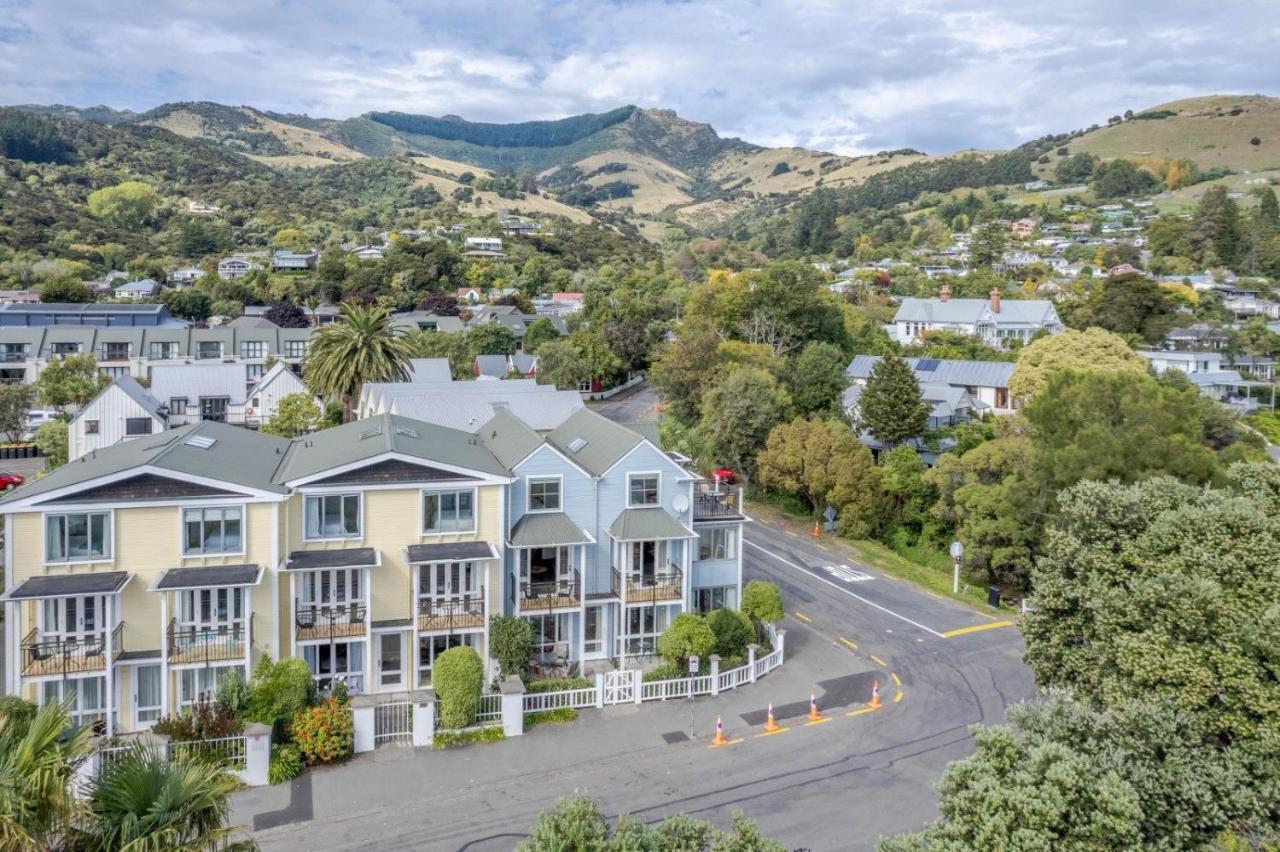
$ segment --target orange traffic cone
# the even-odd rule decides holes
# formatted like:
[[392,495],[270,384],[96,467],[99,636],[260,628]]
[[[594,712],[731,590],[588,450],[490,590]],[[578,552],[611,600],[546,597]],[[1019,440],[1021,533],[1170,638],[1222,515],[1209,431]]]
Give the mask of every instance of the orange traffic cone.
[[809,719],[812,721],[817,721],[823,718],[818,711],[815,694],[811,693],[809,712]]
[[815,521],[814,526],[812,532],[812,537],[816,539],[821,538],[820,524]]
[[774,733],[780,730],[780,726],[776,723],[773,710],[772,703],[769,701],[766,722],[764,728],[765,732]]
[[873,680],[873,687],[871,700],[868,706],[872,709],[878,709],[882,707],[879,695],[878,680]]
[[716,729],[712,744],[714,746],[719,746],[726,745],[728,741],[724,733],[721,717],[717,715]]

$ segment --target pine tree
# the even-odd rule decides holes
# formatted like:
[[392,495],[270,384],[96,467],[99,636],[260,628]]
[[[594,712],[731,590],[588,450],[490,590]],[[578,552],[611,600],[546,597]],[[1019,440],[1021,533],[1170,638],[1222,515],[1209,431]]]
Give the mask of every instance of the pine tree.
[[858,400],[859,418],[862,425],[878,440],[891,447],[926,431],[930,407],[923,401],[919,385],[912,369],[901,356],[891,353],[881,358],[874,367]]

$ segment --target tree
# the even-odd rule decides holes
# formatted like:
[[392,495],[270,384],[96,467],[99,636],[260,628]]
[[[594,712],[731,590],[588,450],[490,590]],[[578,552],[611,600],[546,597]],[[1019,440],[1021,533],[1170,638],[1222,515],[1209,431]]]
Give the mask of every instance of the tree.
[[1085,303],[1074,311],[1070,320],[1074,326],[1084,328],[1095,326],[1120,334],[1138,334],[1152,342],[1162,339],[1176,320],[1176,309],[1171,302],[1170,293],[1153,280],[1140,273],[1126,273],[1107,278],[1100,286],[1095,287]]
[[11,705],[0,716],[0,776],[5,780],[0,786],[0,847],[25,852],[59,848],[64,837],[80,812],[80,807],[71,787],[77,767],[86,759],[92,747],[92,731],[90,727],[73,728],[65,703],[48,703],[32,715]]
[[706,616],[706,621],[715,636],[714,652],[724,660],[742,659],[746,654],[747,646],[755,640],[754,622],[740,611],[726,608],[712,610]]
[[538,359],[538,370],[536,378],[539,384],[550,384],[561,390],[577,390],[581,384],[592,378],[588,364],[571,341],[558,339],[542,344],[536,352]]
[[782,420],[790,407],[790,399],[773,376],[757,368],[743,367],[718,381],[703,397],[701,428],[718,463],[730,466],[748,481],[754,474],[756,456],[766,442],[773,427]]
[[34,435],[33,441],[46,459],[46,469],[51,470],[67,463],[69,449],[68,424],[66,420],[54,419],[46,422],[38,427]]
[[495,615],[490,616],[489,629],[491,654],[498,662],[503,676],[522,675],[527,669],[534,653],[534,636],[529,620],[518,616]]
[[303,230],[297,228],[282,228],[272,237],[271,244],[275,249],[300,253],[311,251],[311,241]]
[[1190,237],[1194,259],[1207,265],[1218,263],[1231,266],[1242,260],[1244,250],[1244,233],[1238,205],[1229,195],[1226,186],[1222,184],[1214,184],[1204,192],[1193,214]]
[[476,715],[484,683],[484,665],[475,649],[467,646],[458,646],[447,650],[436,657],[432,672],[432,684],[439,697],[440,726],[447,729],[460,729],[472,724]]
[[1082,331],[1071,329],[1034,341],[1020,350],[1015,368],[1009,380],[1009,391],[1015,400],[1028,401],[1042,390],[1052,375],[1063,370],[1122,373],[1135,376],[1148,374],[1148,362],[1130,348],[1121,336],[1100,328],[1093,327]]
[[26,426],[26,418],[35,398],[35,390],[31,385],[0,383],[0,430],[11,443],[22,440]]
[[834,416],[840,413],[842,405],[842,393],[849,383],[844,373],[846,361],[844,354],[839,348],[829,343],[815,341],[807,344],[799,354],[791,357],[787,366],[788,388],[798,413],[804,416]]
[[209,294],[195,289],[184,290],[165,290],[160,293],[158,300],[168,308],[175,316],[195,322],[201,322],[207,319],[212,313],[213,302]]
[[1166,214],[1147,224],[1146,234],[1149,250],[1156,256],[1184,257],[1189,258],[1193,255],[1190,236],[1191,230],[1190,224],[1184,218]]
[[210,310],[210,315],[230,319],[242,316],[244,312],[244,305],[240,301],[225,299],[213,301]]
[[570,334],[569,339],[578,351],[585,362],[592,378],[608,379],[616,375],[622,368],[622,362],[599,333],[588,329],[580,329]]
[[94,301],[92,294],[86,285],[80,280],[70,276],[58,276],[45,279],[39,289],[39,298],[42,303],[88,303]]
[[1255,372],[1258,357],[1267,358],[1275,354],[1280,345],[1280,337],[1269,329],[1265,316],[1253,316],[1238,328],[1231,332],[1228,344],[1228,351],[1237,356],[1244,355],[1249,357],[1250,372]]
[[857,400],[857,421],[878,440],[890,447],[923,433],[927,427],[930,408],[922,399],[918,382],[912,369],[900,355],[890,353],[881,357],[874,367]]
[[354,400],[363,385],[370,382],[407,381],[411,351],[400,330],[392,326],[385,308],[364,306],[348,302],[342,306],[338,320],[321,328],[313,335],[305,360],[304,371],[308,384],[321,396],[338,399],[342,403],[345,419],[350,419]]
[[90,215],[119,228],[136,230],[149,222],[159,203],[159,198],[154,189],[148,185],[137,181],[126,181],[119,184],[94,191],[87,197],[87,207]]
[[282,301],[274,304],[267,308],[263,315],[264,319],[281,328],[307,328],[312,325],[305,310],[294,302]]
[[419,331],[410,333],[406,339],[415,357],[426,358],[446,358],[449,362],[453,378],[458,381],[473,378],[474,358],[469,348],[464,332]]
[[435,292],[425,294],[418,304],[418,309],[438,316],[459,316],[461,311],[458,301],[453,295]]
[[972,237],[969,255],[970,259],[969,264],[971,269],[987,269],[1002,259],[1002,255],[1008,243],[1008,232],[1006,227],[995,221],[989,221],[978,226]]
[[697,422],[704,393],[721,375],[718,351],[719,340],[712,331],[681,333],[676,341],[663,345],[648,374],[648,379],[661,393],[668,414],[684,424]]
[[550,320],[545,317],[540,317],[526,327],[523,346],[525,352],[535,352],[545,343],[558,340],[561,336]]
[[697,613],[685,612],[675,616],[666,630],[657,639],[657,651],[660,656],[683,671],[687,669],[689,658],[695,656],[704,658],[712,652],[716,642],[716,636],[704,618]]
[[299,711],[315,702],[316,684],[307,663],[299,658],[289,658],[276,661],[264,655],[256,662],[242,719],[254,721],[272,726],[276,736],[283,737],[287,728]]
[[79,353],[49,362],[41,372],[35,384],[37,395],[46,404],[64,413],[69,406],[83,406],[103,387],[109,382],[99,374],[96,361],[90,353]]
[[761,580],[750,580],[744,588],[742,595],[741,612],[756,623],[775,623],[781,620],[785,614],[781,594],[776,584]]
[[1077,152],[1066,159],[1059,161],[1055,168],[1054,174],[1057,181],[1064,184],[1076,184],[1085,182],[1092,176],[1096,163],[1097,158],[1093,155],[1086,152]]
[[286,396],[279,401],[276,411],[260,428],[261,433],[287,438],[292,438],[316,430],[322,415],[321,409],[312,395],[307,393],[294,393]]
[[515,337],[513,332],[503,324],[495,322],[486,322],[467,329],[466,336],[472,355],[511,355],[515,350]]
[[877,474],[870,452],[845,423],[832,420],[807,420],[798,418],[790,423],[775,426],[757,460],[759,485],[794,495],[808,502],[816,519],[829,505],[837,509],[837,524],[841,534],[856,538],[866,538],[876,526],[880,492]]
[[1159,190],[1161,183],[1158,176],[1126,159],[1116,159],[1100,163],[1094,168],[1090,188],[1098,198],[1108,199],[1147,195],[1151,194]]

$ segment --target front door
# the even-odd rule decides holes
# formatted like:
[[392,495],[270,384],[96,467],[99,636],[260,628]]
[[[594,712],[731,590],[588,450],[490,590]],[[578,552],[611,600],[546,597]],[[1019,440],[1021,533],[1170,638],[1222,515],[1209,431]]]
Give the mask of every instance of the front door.
[[161,696],[161,665],[144,665],[134,668],[134,693],[133,697],[134,715],[134,730],[149,729],[162,715]]
[[402,633],[384,633],[379,636],[378,646],[378,683],[380,689],[398,687],[403,685],[403,674]]

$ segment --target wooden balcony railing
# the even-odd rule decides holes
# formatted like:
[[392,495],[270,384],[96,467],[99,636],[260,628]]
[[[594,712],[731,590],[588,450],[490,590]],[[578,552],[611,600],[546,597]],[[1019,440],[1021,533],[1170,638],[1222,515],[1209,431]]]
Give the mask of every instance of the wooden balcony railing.
[[363,603],[356,602],[324,605],[304,605],[298,602],[295,613],[295,638],[300,641],[333,639],[363,636],[366,630],[367,608]]
[[418,629],[422,632],[451,632],[460,629],[484,627],[485,613],[485,593],[482,585],[478,592],[457,597],[433,598],[420,598],[418,602]]
[[167,632],[167,656],[170,664],[201,663],[243,659],[246,652],[246,642],[251,643],[253,618],[252,614],[247,622],[239,622],[228,625],[213,626],[195,625],[179,625],[176,618],[171,620]]
[[579,572],[575,570],[571,579],[549,581],[521,583],[520,588],[521,601],[520,606],[522,611],[547,611],[555,609],[575,607],[581,605],[581,581]]
[[635,573],[629,574],[626,579],[625,603],[630,604],[663,602],[683,599],[683,588],[682,571],[671,564],[664,569],[651,574]]
[[[69,675],[104,671],[107,663],[106,656],[107,641],[105,632],[83,637],[70,638],[58,636],[41,636],[38,630],[32,629],[23,639],[21,645],[23,665],[22,676]],[[125,623],[121,622],[113,629],[111,637],[112,661],[117,658],[124,649],[123,630]]]

